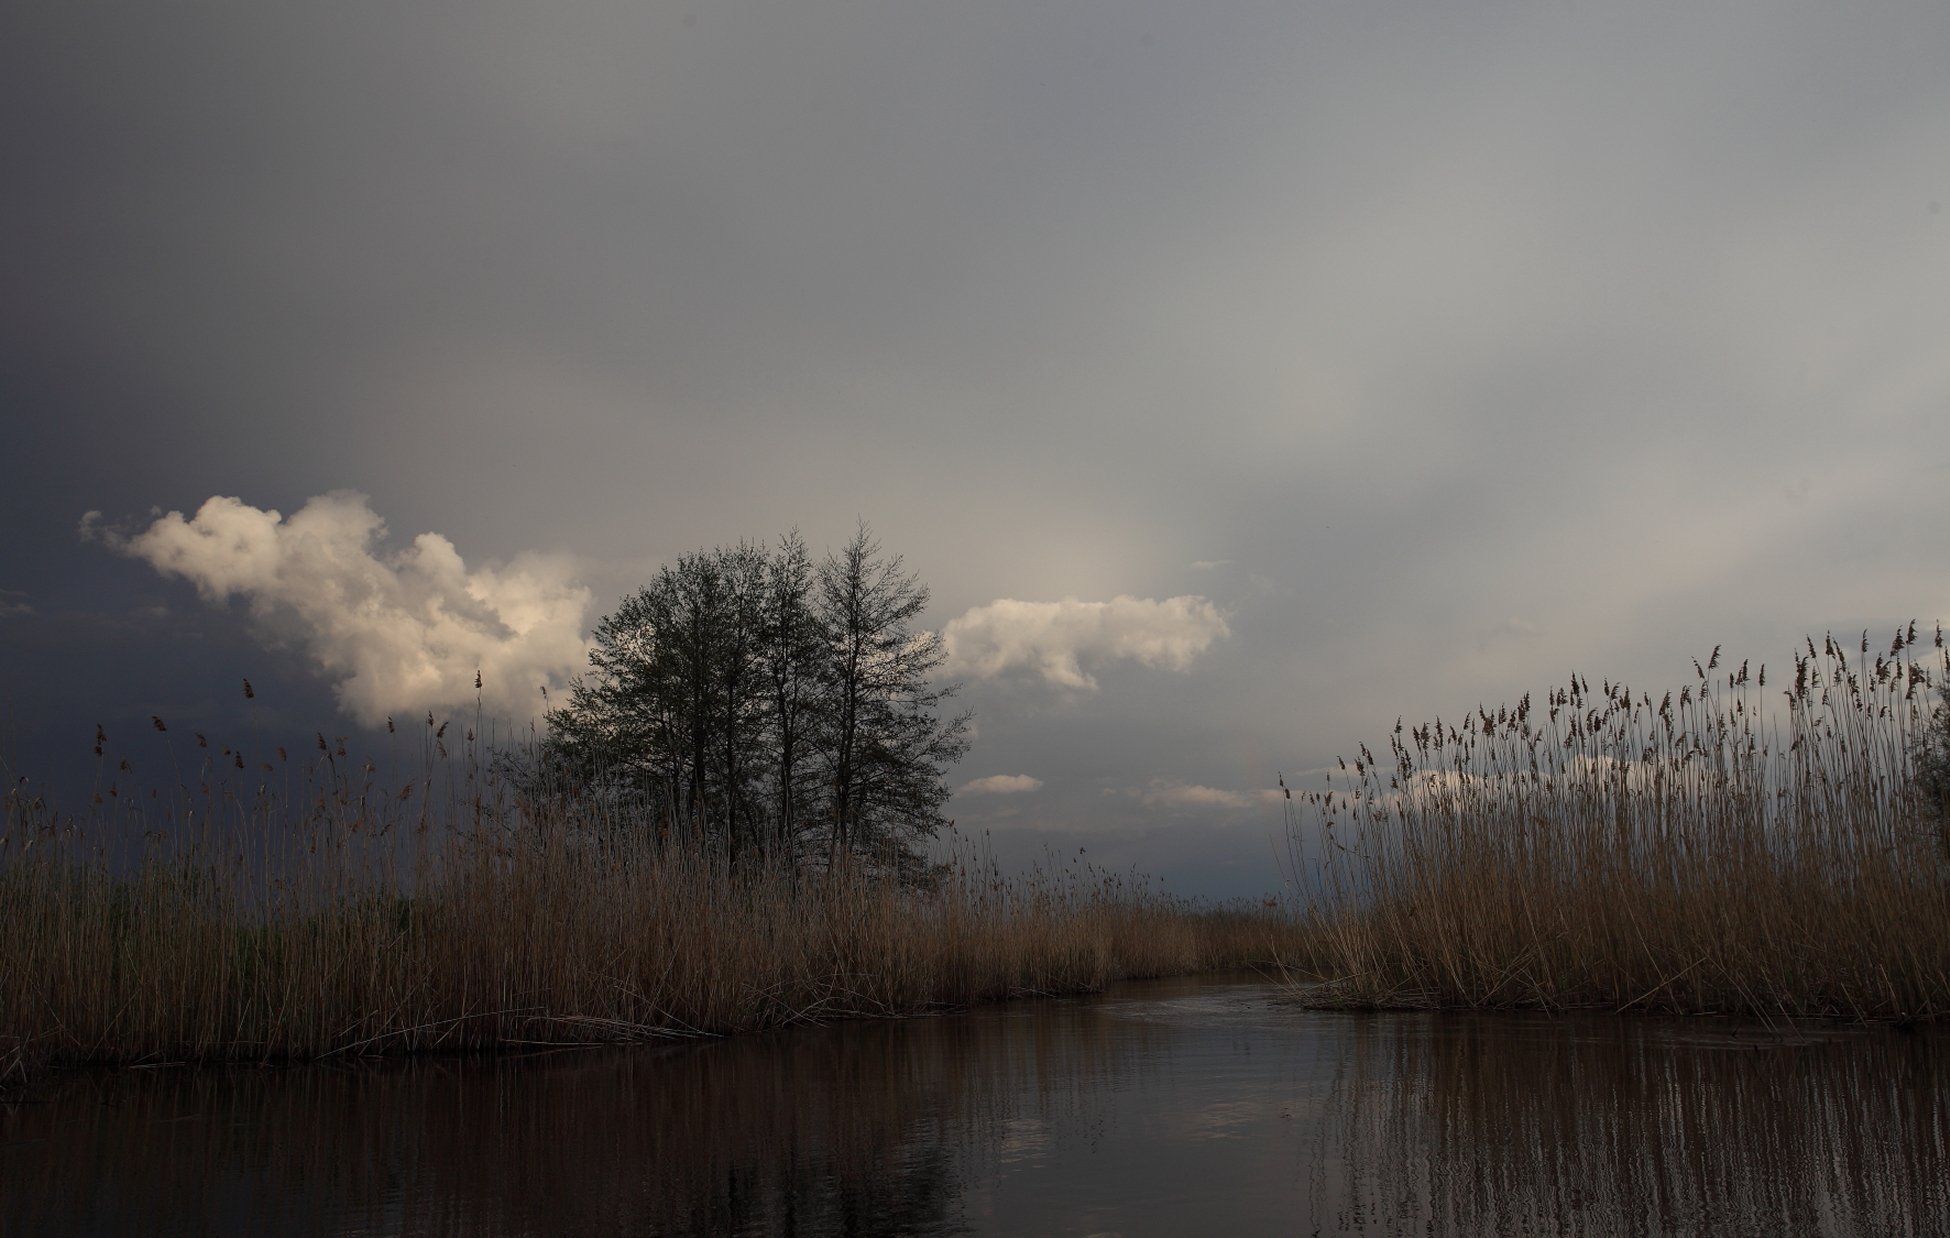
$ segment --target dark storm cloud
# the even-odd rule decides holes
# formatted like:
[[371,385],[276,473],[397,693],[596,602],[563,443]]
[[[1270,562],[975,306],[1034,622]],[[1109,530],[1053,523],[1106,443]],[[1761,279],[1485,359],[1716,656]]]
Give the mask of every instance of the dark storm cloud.
[[[1950,422],[1950,168],[1941,139],[1950,23],[1940,6],[1130,5],[940,5],[11,7],[0,23],[6,365],[0,371],[13,471],[0,576],[1,692],[32,706],[28,729],[100,708],[50,688],[48,664],[113,664],[101,681],[156,702],[195,694],[162,650],[214,630],[261,667],[252,627],[72,533],[83,510],[133,529],[220,495],[281,512],[355,488],[400,536],[372,548],[379,562],[432,532],[477,570],[553,553],[602,608],[680,551],[801,526],[818,545],[867,517],[936,590],[935,624],[995,606],[1200,598],[1226,626],[1191,659],[1073,661],[1095,693],[1025,673],[969,680],[982,735],[959,784],[997,773],[1042,781],[1037,791],[972,800],[1065,830],[1240,829],[1225,799],[1191,822],[1160,788],[1202,788],[1251,803],[1279,769],[1316,767],[1408,714],[1451,712],[1583,670],[1657,681],[1715,642],[1765,658],[1805,631],[1950,617],[1939,546]],[[93,636],[93,614],[146,624],[138,662]]]

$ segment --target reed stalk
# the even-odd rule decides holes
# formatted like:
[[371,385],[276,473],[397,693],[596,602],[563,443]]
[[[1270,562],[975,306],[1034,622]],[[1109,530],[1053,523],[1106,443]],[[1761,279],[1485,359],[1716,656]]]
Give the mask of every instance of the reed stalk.
[[1001,997],[1091,991],[1113,979],[1269,961],[1292,946],[1292,920],[1269,910],[1195,908],[1140,880],[1069,862],[1008,879],[972,844],[959,845],[925,884],[859,865],[814,869],[782,862],[730,864],[722,853],[661,836],[570,793],[526,801],[496,782],[470,731],[454,759],[429,719],[423,776],[397,790],[375,786],[373,770],[321,735],[316,759],[254,762],[198,738],[199,780],[156,798],[125,792],[126,766],[107,770],[92,813],[78,818],[12,794],[0,840],[0,1084],[58,1064],[314,1060],[347,1056],[711,1036],[810,1021],[923,1013]]
[[1718,648],[1679,692],[1655,695],[1575,676],[1542,699],[1396,730],[1383,760],[1363,745],[1325,790],[1301,795],[1289,811],[1292,866],[1313,895],[1323,983],[1302,990],[1313,1003],[1368,1007],[1577,1008],[1922,1022],[1950,1014],[1950,812],[1927,770],[1949,731],[1933,690],[1950,672],[1940,628],[1932,646],[1910,625],[1884,650],[1865,635],[1853,649],[1831,637],[1794,655],[1792,681],[1769,688],[1766,668],[1722,667]]

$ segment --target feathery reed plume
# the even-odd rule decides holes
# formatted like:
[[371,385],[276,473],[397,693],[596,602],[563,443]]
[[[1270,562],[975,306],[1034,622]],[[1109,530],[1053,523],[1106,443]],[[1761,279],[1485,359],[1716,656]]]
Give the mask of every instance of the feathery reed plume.
[[438,765],[395,790],[376,784],[373,763],[353,764],[320,732],[318,762],[295,768],[289,790],[207,781],[145,801],[112,788],[91,817],[62,816],[40,799],[9,791],[0,836],[0,921],[8,930],[0,981],[0,1047],[17,1073],[53,1064],[234,1059],[256,1061],[710,1035],[809,1021],[915,1012],[1015,995],[1089,991],[1112,979],[1295,958],[1303,943],[1292,916],[1260,906],[1199,907],[1169,897],[1136,875],[1103,872],[1079,856],[1009,879],[976,842],[952,831],[948,858],[923,875],[881,871],[851,861],[811,874],[795,856],[771,855],[734,864],[724,850],[617,815],[581,786],[515,787],[497,777],[493,761]]
[[1327,984],[1310,992],[1315,1000],[1374,1006],[1583,1007],[1917,1021],[1950,1015],[1950,687],[1933,710],[1929,687],[1950,682],[1950,654],[1918,660],[1908,627],[1871,666],[1867,632],[1852,651],[1832,637],[1796,656],[1793,685],[1769,708],[1764,665],[1751,692],[1745,668],[1719,679],[1717,646],[1692,683],[1657,700],[1607,683],[1600,699],[1575,674],[1534,723],[1526,709],[1478,711],[1460,728],[1397,728],[1391,762],[1377,763],[1365,748],[1340,786],[1304,795],[1289,822],[1296,876],[1318,893]]

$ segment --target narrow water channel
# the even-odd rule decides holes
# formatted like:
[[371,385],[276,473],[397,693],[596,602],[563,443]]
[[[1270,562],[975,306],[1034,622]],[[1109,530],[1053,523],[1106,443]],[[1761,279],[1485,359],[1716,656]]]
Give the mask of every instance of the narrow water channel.
[[0,1108],[0,1235],[217,1235],[1088,1234],[1915,1234],[1950,1234],[1950,1040],[1939,1034],[1819,1029],[1785,1033],[1714,1020],[1336,1014],[1305,1011],[1253,977],[1209,977],[1120,985],[1101,997],[1016,1003],[938,1018],[838,1025],[684,1046],[291,1069],[177,1069],[65,1075]]

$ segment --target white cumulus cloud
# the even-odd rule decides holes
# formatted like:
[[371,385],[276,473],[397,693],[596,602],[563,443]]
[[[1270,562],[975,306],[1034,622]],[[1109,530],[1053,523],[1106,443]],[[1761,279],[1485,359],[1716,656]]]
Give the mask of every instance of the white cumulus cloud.
[[962,785],[956,793],[965,795],[986,794],[1000,795],[1025,793],[1036,791],[1044,785],[1042,781],[1032,776],[1017,774],[997,774],[974,779]]
[[1145,786],[1134,790],[1133,794],[1144,804],[1150,807],[1243,809],[1252,806],[1256,798],[1230,790],[1155,778]]
[[387,717],[473,703],[478,670],[483,704],[491,711],[522,719],[539,706],[538,686],[557,688],[587,661],[584,622],[593,594],[572,579],[569,563],[556,555],[524,554],[504,564],[468,567],[447,537],[423,532],[402,550],[384,552],[385,525],[361,493],[339,491],[313,498],[288,518],[229,497],[212,497],[190,518],[173,510],[130,537],[103,528],[98,512],[85,515],[80,531],[169,575],[187,578],[211,604],[243,596],[268,640],[297,646],[334,682],[341,708],[363,724],[378,725]]
[[1538,625],[1522,617],[1513,616],[1477,632],[1476,647],[1479,652],[1486,650],[1490,645],[1506,641],[1532,641],[1544,636],[1544,632]]
[[1231,633],[1216,605],[1201,596],[1185,595],[1161,600],[1120,596],[1107,601],[1081,601],[1071,597],[1051,603],[1001,599],[971,609],[946,624],[941,632],[947,674],[987,679],[1014,671],[1029,671],[1058,686],[1087,691],[1096,690],[1097,680],[1088,668],[1123,659],[1182,672],[1215,641]]

